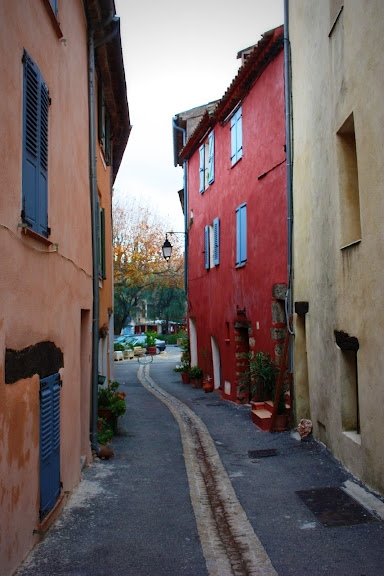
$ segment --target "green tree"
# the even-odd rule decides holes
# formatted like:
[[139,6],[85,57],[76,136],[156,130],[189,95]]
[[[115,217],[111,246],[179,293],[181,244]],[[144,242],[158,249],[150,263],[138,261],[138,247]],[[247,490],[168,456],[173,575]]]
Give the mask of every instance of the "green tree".
[[170,287],[182,289],[184,276],[183,255],[180,242],[175,238],[172,259],[168,263],[164,260],[161,249],[166,233],[169,229],[168,224],[153,214],[150,209],[133,201],[126,205],[117,199],[113,206],[113,233],[115,301],[115,333],[119,333],[127,316],[133,316],[137,313],[140,301],[146,294],[153,294],[162,287]]

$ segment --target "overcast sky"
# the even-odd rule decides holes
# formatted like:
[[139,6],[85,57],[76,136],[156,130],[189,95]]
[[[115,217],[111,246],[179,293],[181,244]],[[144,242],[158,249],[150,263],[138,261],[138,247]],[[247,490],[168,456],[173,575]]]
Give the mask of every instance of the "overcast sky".
[[115,184],[115,194],[129,205],[129,197],[138,197],[145,200],[152,210],[168,220],[171,230],[183,230],[183,217],[177,193],[182,187],[182,169],[173,166],[172,117],[176,114],[222,97],[239,70],[240,60],[235,57],[239,51],[258,42],[263,33],[283,23],[283,0],[243,0],[238,3],[225,0],[194,0],[190,2],[175,0],[156,1],[152,0],[115,0],[116,12],[120,19],[123,52],[131,123],[133,127]]

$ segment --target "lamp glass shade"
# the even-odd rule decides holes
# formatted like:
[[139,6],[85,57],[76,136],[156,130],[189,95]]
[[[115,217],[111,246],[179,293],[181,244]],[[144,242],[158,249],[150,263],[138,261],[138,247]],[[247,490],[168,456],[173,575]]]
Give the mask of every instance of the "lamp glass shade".
[[172,246],[168,239],[167,237],[162,247],[162,250],[164,259],[168,261],[170,259],[172,251]]

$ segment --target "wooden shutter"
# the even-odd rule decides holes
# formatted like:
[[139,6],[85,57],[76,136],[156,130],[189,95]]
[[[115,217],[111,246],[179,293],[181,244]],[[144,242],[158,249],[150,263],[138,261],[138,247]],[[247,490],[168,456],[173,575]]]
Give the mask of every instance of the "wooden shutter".
[[54,506],[59,496],[61,487],[60,478],[60,391],[61,387],[60,374],[58,373],[40,380],[40,519],[44,518]]
[[241,106],[234,115],[231,120],[230,133],[231,131],[231,161],[232,165],[238,161],[242,156],[242,110]]
[[199,171],[199,176],[200,180],[199,191],[200,193],[204,192],[205,188],[205,148],[203,144],[199,149],[200,158]]
[[214,249],[214,265],[218,265],[220,262],[220,224],[219,219],[218,217],[214,219],[213,224],[213,229]]
[[210,228],[207,224],[204,229],[204,255],[205,269],[209,269],[210,267],[210,241],[209,243],[210,237]]
[[242,156],[242,110],[241,106],[236,115],[237,116],[236,127],[236,159],[239,160]]
[[214,131],[213,131],[209,134],[208,141],[208,151],[209,149],[208,156],[208,184],[212,184],[214,180]]
[[240,265],[245,263],[247,258],[247,233],[246,210],[246,203],[237,208],[236,213],[236,265]]
[[38,68],[25,51],[23,56],[24,72],[23,105],[23,150],[22,173],[22,220],[33,230],[47,237],[49,232],[48,225],[47,199],[48,191],[47,185],[48,179],[48,123],[49,93]]

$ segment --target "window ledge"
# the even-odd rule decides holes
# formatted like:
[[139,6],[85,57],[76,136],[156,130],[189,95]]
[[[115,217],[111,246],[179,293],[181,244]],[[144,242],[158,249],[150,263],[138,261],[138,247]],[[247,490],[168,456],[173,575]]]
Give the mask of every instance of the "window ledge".
[[358,239],[341,247],[340,250],[344,250],[350,247],[357,245],[363,241],[360,239]]
[[355,430],[353,431],[343,431],[343,435],[350,439],[351,440],[356,444],[361,446],[361,434],[360,434]]
[[246,263],[245,261],[244,263],[236,264],[235,269],[237,269],[245,267]]
[[61,29],[60,25],[54,12],[52,9],[51,5],[49,0],[43,0],[43,3],[45,7],[58,38],[60,39],[63,37],[63,33]]
[[22,232],[23,234],[31,237],[47,246],[51,246],[53,244],[52,241],[31,229],[27,227],[23,226],[22,228]]

